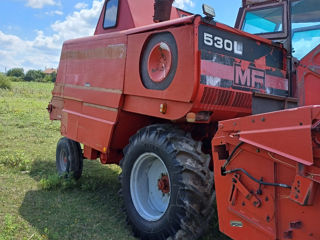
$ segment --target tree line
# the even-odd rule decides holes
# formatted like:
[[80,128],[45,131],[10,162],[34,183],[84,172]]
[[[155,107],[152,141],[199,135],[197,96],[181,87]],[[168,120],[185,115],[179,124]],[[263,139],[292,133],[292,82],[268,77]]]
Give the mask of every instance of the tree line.
[[31,82],[55,82],[56,80],[56,72],[52,72],[51,74],[45,74],[43,71],[39,70],[29,70],[25,73],[23,68],[12,68],[5,73],[6,78],[11,81],[16,82],[22,81]]

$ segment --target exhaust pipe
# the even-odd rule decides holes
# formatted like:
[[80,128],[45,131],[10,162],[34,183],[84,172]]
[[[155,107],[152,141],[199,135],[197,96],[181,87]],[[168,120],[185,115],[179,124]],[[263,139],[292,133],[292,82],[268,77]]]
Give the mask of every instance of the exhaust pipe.
[[154,12],[153,21],[157,23],[159,22],[166,21],[170,19],[172,5],[174,0],[155,0],[154,7]]

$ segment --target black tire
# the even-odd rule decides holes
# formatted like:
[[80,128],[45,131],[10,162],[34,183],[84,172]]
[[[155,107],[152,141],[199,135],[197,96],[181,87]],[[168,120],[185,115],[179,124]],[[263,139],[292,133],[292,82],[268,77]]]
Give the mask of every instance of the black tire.
[[[167,89],[170,85],[175,75],[177,67],[178,61],[178,51],[176,42],[174,36],[168,32],[163,32],[165,33],[160,33],[152,35],[147,41],[144,48],[140,61],[140,73],[143,85],[148,89],[163,90]],[[165,79],[160,82],[154,82],[150,77],[148,71],[148,58],[150,53],[154,46],[161,42],[165,42],[169,46],[171,51],[172,63],[171,68],[168,74]]]
[[79,143],[65,137],[62,137],[58,142],[56,152],[56,165],[57,171],[60,176],[71,177],[78,179],[81,177],[83,165],[83,157],[81,147]]
[[[134,234],[141,239],[196,239],[203,235],[214,212],[214,205],[215,197],[213,177],[213,172],[209,170],[210,156],[202,153],[201,148],[201,143],[195,141],[184,132],[168,125],[152,125],[142,129],[130,139],[130,144],[124,149],[124,157],[120,163],[122,170],[120,178],[122,189],[121,193],[124,201],[124,206],[127,216],[128,223],[132,226]],[[170,199],[168,207],[161,218],[155,221],[149,221],[142,217],[137,210],[133,202],[130,187],[131,172],[135,162],[141,155],[148,152],[152,152],[161,157],[169,172],[170,184]]]

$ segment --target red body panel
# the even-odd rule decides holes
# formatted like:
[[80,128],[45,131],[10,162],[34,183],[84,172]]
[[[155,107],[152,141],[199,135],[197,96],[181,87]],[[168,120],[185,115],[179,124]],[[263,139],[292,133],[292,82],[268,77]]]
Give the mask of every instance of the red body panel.
[[[211,66],[215,63],[200,60],[203,52],[199,44],[199,28],[203,23],[200,16],[190,16],[159,23],[144,26],[138,17],[119,20],[117,28],[111,29],[102,29],[102,20],[105,13],[102,12],[96,31],[96,36],[73,40],[65,42],[61,56],[57,81],[53,93],[51,119],[61,119],[61,131],[62,135],[82,143],[87,146],[86,157],[94,157],[93,150],[100,152],[104,162],[117,162],[121,155],[121,147],[126,145],[131,134],[122,131],[119,127],[115,128],[120,119],[127,121],[121,116],[134,117],[126,112],[142,115],[138,118],[141,122],[132,128],[133,133],[153,118],[184,121],[186,116],[190,112],[213,112],[209,121],[204,122],[214,121],[247,115],[251,113],[251,104],[252,92],[208,86],[201,84],[201,74],[221,74],[225,68],[225,78],[234,66],[221,65]],[[140,58],[144,51],[144,45],[152,35],[164,32],[170,32],[176,41],[178,56],[177,69],[172,82],[168,88],[160,91],[146,88],[142,83],[140,73]],[[121,1],[119,8],[120,14],[128,13],[134,15],[140,5],[139,0],[133,7],[131,2]],[[268,68],[259,61],[246,61],[238,58],[234,60],[241,66],[241,71],[248,71],[250,65],[264,69]],[[254,36],[242,33],[245,38],[265,46],[272,46],[270,41]],[[215,25],[206,25],[209,27],[233,36],[234,30],[224,25],[216,23]],[[269,83],[273,86],[286,90],[285,79],[281,78],[270,77]],[[173,9],[171,18],[179,17],[179,10]],[[166,112],[160,111],[160,106],[166,105]],[[113,139],[113,134],[118,136],[120,133],[125,135]],[[145,19],[145,24],[150,22],[151,17]],[[147,10],[154,5],[146,5]],[[230,74],[229,81],[234,81]],[[135,28],[124,30],[135,25]],[[112,33],[113,29],[119,31]],[[285,70],[280,68],[280,72]],[[111,159],[111,155],[116,159]]]
[[[53,93],[53,95],[64,99],[64,103],[61,118],[61,133],[71,139],[76,139],[80,142],[104,153],[109,145],[113,127],[117,119],[119,108],[122,98],[124,75],[124,70],[126,55],[126,36],[117,34],[115,37],[108,37],[102,38],[94,37],[87,41],[87,39],[72,41],[64,45],[59,67],[59,72]],[[107,75],[113,76],[111,81],[105,81]],[[101,71],[107,67],[108,71]],[[52,118],[60,118],[56,116]]]
[[[270,113],[219,122],[219,129],[212,142],[214,151],[213,155],[215,172],[215,182],[220,229],[234,239],[241,240],[272,239],[320,239],[320,232],[318,220],[320,209],[320,197],[319,184],[320,164],[319,146],[314,139],[319,130],[314,128],[314,123],[320,120],[320,105]],[[230,153],[240,141],[245,142],[234,154],[226,170],[241,168],[245,170],[255,178],[270,183],[280,183],[290,185],[291,189],[280,187],[259,185],[241,171],[224,175],[220,171],[226,160],[218,154],[222,145]],[[236,186],[232,179],[236,177],[237,181]]]
[[303,58],[300,62],[297,68],[297,88],[299,100],[301,106],[309,105],[318,104],[320,103],[320,44],[312,51]]

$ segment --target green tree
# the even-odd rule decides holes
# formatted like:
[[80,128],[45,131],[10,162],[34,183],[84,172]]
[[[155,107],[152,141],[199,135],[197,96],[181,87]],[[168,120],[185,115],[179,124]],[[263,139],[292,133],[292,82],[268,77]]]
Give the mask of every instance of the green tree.
[[24,71],[24,69],[22,68],[13,68],[9,70],[8,71],[6,74],[8,77],[13,77],[17,79],[14,81],[22,81],[25,76]]
[[43,82],[52,82],[52,79],[51,74],[46,74],[48,75],[45,75],[44,79],[43,77]]
[[29,82],[31,81],[42,82],[45,76],[45,74],[40,70],[29,70],[26,74],[24,79]]
[[52,82],[56,82],[57,72],[53,72],[49,75],[51,75],[51,80]]

